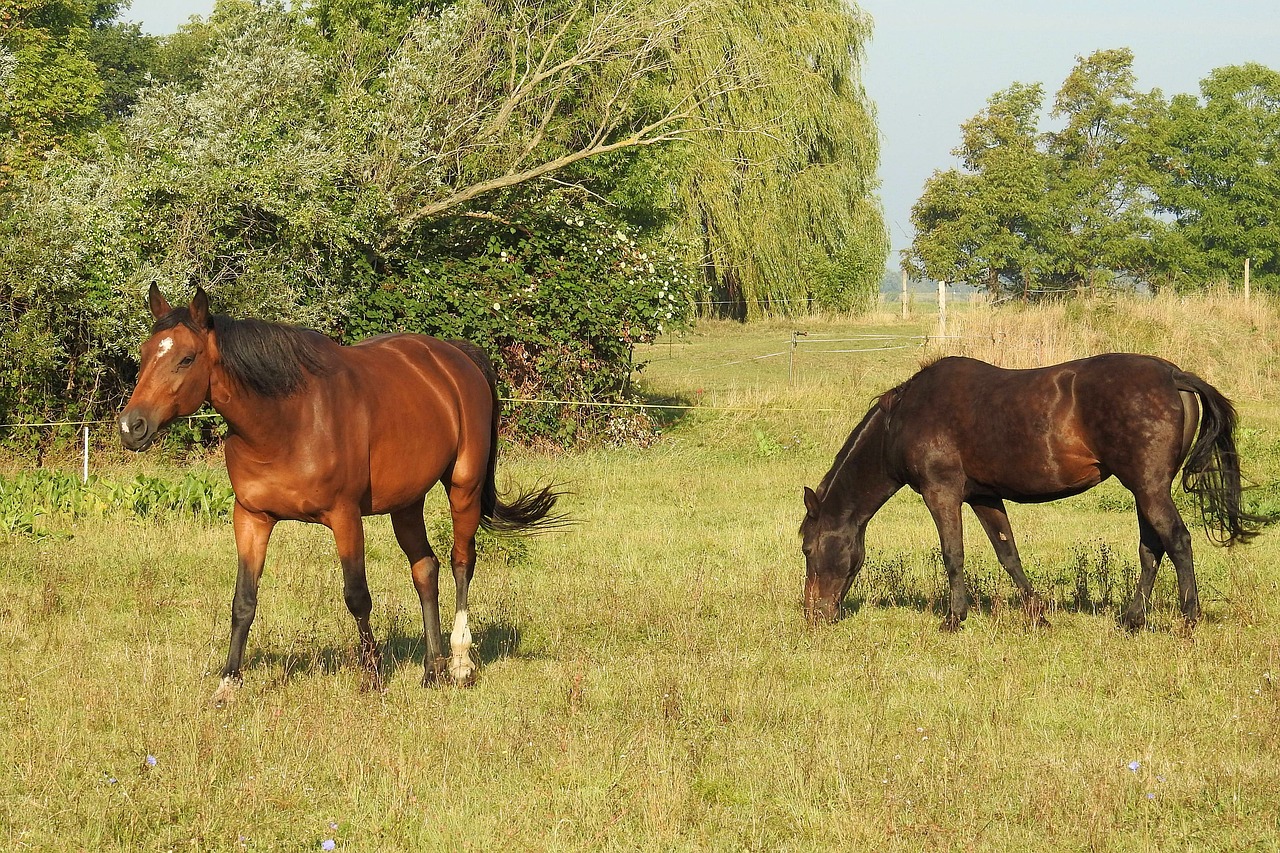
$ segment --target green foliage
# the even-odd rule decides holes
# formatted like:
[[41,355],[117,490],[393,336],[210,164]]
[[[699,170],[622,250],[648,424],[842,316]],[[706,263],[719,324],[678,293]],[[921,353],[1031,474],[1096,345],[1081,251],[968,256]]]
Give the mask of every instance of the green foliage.
[[1129,49],[1099,51],[1081,58],[1056,95],[1052,114],[1063,126],[1052,132],[1037,131],[1042,102],[1041,86],[1017,84],[991,98],[986,109],[963,126],[964,143],[955,151],[963,167],[934,174],[911,214],[918,233],[904,265],[916,275],[983,286],[992,294],[1050,294],[1120,285],[1205,287],[1222,278],[1237,278],[1245,257],[1253,258],[1256,281],[1263,287],[1276,286],[1278,227],[1270,210],[1280,179],[1280,76],[1258,64],[1217,69],[1202,83],[1204,103],[1184,94],[1167,103],[1159,93],[1137,90]]
[[[300,6],[221,0],[208,20],[192,22],[171,38],[149,41],[135,27],[109,24],[114,8],[23,0],[29,7],[67,11],[61,57],[84,65],[75,101],[102,107],[63,131],[75,144],[42,143],[40,167],[14,171],[0,209],[0,408],[5,421],[100,417],[117,409],[127,395],[146,318],[139,295],[155,280],[176,300],[201,283],[224,313],[306,325],[343,340],[402,329],[472,338],[492,352],[509,394],[578,400],[618,400],[632,374],[631,346],[684,321],[706,288],[690,274],[707,239],[717,253],[730,237],[692,231],[681,184],[709,167],[684,140],[716,137],[722,167],[745,138],[777,139],[776,113],[795,114],[796,144],[747,152],[783,170],[737,197],[741,209],[772,203],[760,217],[733,225],[733,264],[758,266],[776,298],[840,309],[859,308],[874,290],[884,252],[883,225],[871,197],[875,139],[864,95],[852,76],[867,22],[841,5],[802,5],[805,23],[786,41],[747,51],[734,73],[700,82],[694,73],[715,22],[710,5],[616,0],[598,4],[321,0]],[[526,407],[518,431],[575,439],[598,413],[567,407]],[[34,66],[6,39],[0,74],[27,80]],[[784,22],[772,6],[738,9],[738,27]],[[20,31],[30,40],[45,32],[29,17]]]
[[131,518],[161,521],[185,518],[206,521],[222,521],[230,518],[235,495],[226,479],[208,470],[188,469],[177,479],[138,474],[131,480],[120,481],[92,475],[86,483],[73,474],[45,469],[36,470],[0,477],[0,534],[41,538],[51,534],[41,526],[45,520],[67,523],[86,518]]
[[1173,217],[1175,226],[1164,242],[1163,272],[1179,286],[1208,279],[1237,277],[1244,257],[1251,258],[1253,280],[1261,287],[1280,291],[1280,219],[1275,214],[1275,200],[1280,191],[1280,73],[1255,63],[1216,69],[1201,83],[1202,103],[1188,95],[1175,96],[1159,129],[1157,156],[1160,167],[1155,185],[1159,209]]
[[802,314],[812,310],[858,310],[874,299],[888,250],[887,233],[875,194],[879,147],[872,108],[859,77],[872,22],[857,6],[831,0],[778,3],[738,0],[714,5],[698,38],[674,59],[675,84],[693,97],[702,90],[717,93],[699,104],[697,119],[707,131],[705,140],[687,150],[679,182],[681,232],[714,299],[710,314],[741,318],[766,314]]
[[[590,201],[571,204],[556,194],[507,224],[474,217],[442,221],[422,247],[422,258],[394,280],[382,279],[353,304],[343,323],[343,338],[351,342],[383,331],[411,331],[469,340],[500,356],[505,393],[518,398],[578,401],[618,401],[627,389],[633,366],[632,349],[638,343],[649,343],[665,329],[682,327],[691,318],[694,283],[673,247],[641,235],[629,226],[607,218],[609,212]],[[514,434],[527,438],[550,431],[564,441],[605,428],[612,413],[588,407],[518,407],[508,407],[507,419]]]
[[1049,159],[1037,149],[1033,134],[1043,95],[1039,85],[1015,85],[989,99],[986,110],[962,126],[963,144],[954,151],[966,168],[934,174],[911,214],[918,233],[908,261],[914,273],[949,281],[965,281],[985,287],[994,295],[1007,288],[1022,288],[1041,276],[1050,262],[1036,242],[1047,229],[1050,216],[1047,197],[1053,166]]

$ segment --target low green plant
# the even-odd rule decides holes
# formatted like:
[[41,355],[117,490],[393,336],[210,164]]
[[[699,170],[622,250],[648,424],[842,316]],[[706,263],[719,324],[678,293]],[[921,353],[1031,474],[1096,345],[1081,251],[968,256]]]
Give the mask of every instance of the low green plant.
[[207,521],[225,520],[230,517],[235,496],[228,482],[210,469],[189,468],[174,478],[142,474],[123,480],[92,475],[85,483],[75,475],[62,471],[39,469],[0,477],[0,532],[12,535],[39,537],[49,534],[36,523],[41,519],[69,522],[87,518],[130,518],[155,520],[185,518]]

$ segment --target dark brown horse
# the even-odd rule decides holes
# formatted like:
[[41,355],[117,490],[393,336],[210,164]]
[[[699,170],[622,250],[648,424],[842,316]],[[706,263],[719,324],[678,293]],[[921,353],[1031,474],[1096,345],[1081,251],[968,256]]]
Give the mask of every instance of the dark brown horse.
[[905,484],[921,494],[937,528],[951,593],[943,630],[958,630],[970,604],[963,577],[962,503],[969,504],[990,539],[999,560],[1019,588],[1031,619],[1043,623],[1043,606],[1023,571],[1003,501],[1042,502],[1078,494],[1114,476],[1134,494],[1138,518],[1140,575],[1132,602],[1119,619],[1131,631],[1143,626],[1157,567],[1166,552],[1175,564],[1182,614],[1193,625],[1200,614],[1189,533],[1171,497],[1171,485],[1181,466],[1183,487],[1198,497],[1205,526],[1216,530],[1223,545],[1250,539],[1256,518],[1241,509],[1241,476],[1234,442],[1235,412],[1229,401],[1208,383],[1162,359],[1133,354],[1106,354],[1039,369],[1009,370],[961,356],[941,359],[881,396],[851,434],[816,491],[804,488],[806,515],[801,527],[806,565],[804,608],[809,620],[833,620],[864,559],[864,535],[869,519]]
[[[547,487],[506,502],[496,494],[494,475],[499,407],[492,366],[482,352],[465,342],[447,342],[420,335],[386,335],[346,348],[308,329],[211,315],[206,294],[198,288],[189,306],[173,309],[153,283],[148,304],[156,321],[150,338],[142,345],[139,381],[119,421],[123,446],[136,452],[147,448],[166,425],[208,403],[226,420],[225,461],[235,496],[233,518],[238,560],[228,656],[215,700],[228,699],[241,682],[241,657],[256,610],[257,594],[269,537],[277,521],[289,519],[323,524],[333,532],[343,573],[345,601],[359,628],[360,658],[370,685],[381,685],[380,654],[370,626],[371,600],[366,581],[363,515],[390,514],[397,541],[408,558],[422,610],[425,646],[424,685],[446,674],[456,684],[469,684],[476,674],[468,617],[468,587],[476,565],[475,535],[479,526],[513,531],[556,520],[551,514],[557,495]],[[453,526],[452,571],[456,587],[456,609],[448,659],[443,655],[438,602],[439,563],[427,539],[423,514],[425,494],[439,481],[447,491]]]

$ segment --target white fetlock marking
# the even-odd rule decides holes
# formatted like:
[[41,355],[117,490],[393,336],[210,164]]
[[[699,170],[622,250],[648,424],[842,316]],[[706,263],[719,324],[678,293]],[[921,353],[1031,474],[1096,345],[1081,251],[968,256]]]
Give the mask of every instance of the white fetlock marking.
[[237,690],[240,685],[237,679],[229,676],[222,678],[217,689],[213,695],[212,701],[216,703],[224,703],[233,700]]
[[469,628],[468,614],[466,610],[461,610],[456,613],[453,629],[450,638],[451,658],[449,664],[449,675],[456,684],[462,684],[470,677],[475,670],[475,666],[470,657],[470,651],[472,647],[472,637]]

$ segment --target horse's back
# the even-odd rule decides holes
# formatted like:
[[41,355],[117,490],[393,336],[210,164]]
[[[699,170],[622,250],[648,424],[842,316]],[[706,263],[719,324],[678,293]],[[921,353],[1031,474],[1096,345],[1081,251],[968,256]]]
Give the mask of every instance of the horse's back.
[[456,481],[480,480],[488,471],[496,402],[494,388],[480,358],[447,341],[419,334],[397,334],[368,339],[345,349],[344,358],[351,378],[345,390],[352,395],[350,412],[359,412],[366,425],[364,439],[369,461],[370,494],[366,511],[383,512],[415,497],[448,472]]
[[1182,452],[1183,412],[1175,377],[1178,369],[1166,361],[1148,356],[1114,353],[1034,369],[1007,369],[965,357],[944,358],[927,367],[901,387],[891,405],[888,451],[911,485],[933,478],[948,478],[1016,500],[1046,500],[1083,491],[1114,474],[1129,480],[1131,471],[1146,467],[1153,458],[1162,466],[1176,466]]

